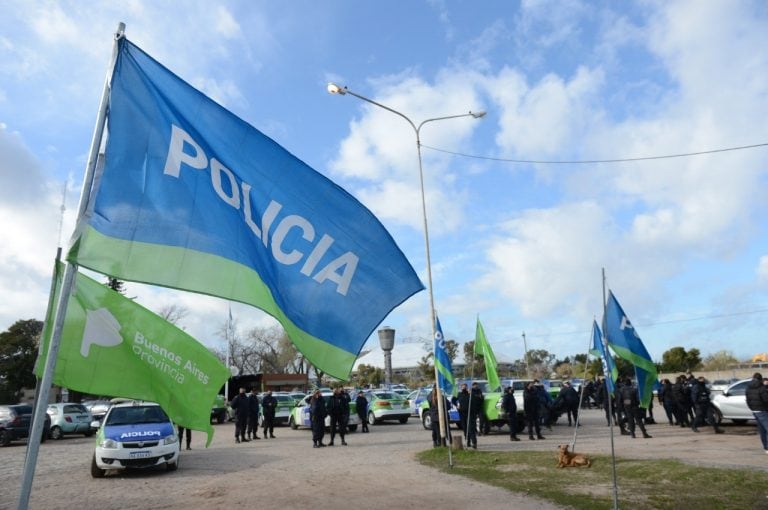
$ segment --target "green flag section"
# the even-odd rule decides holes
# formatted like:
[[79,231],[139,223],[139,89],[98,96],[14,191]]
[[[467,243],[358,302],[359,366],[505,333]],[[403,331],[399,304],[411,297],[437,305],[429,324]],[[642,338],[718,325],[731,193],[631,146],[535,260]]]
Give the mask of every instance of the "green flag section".
[[497,371],[497,362],[494,354],[484,332],[482,325],[478,317],[477,321],[474,348],[474,353],[483,357],[486,370],[486,375],[489,382],[489,389],[492,391],[500,390],[501,386]]
[[[229,376],[229,371],[206,347],[184,332],[157,315],[107,287],[81,274],[77,274],[73,291],[70,297],[53,378],[53,384],[89,394],[140,399],[159,403],[173,421],[182,427],[207,432],[209,445],[213,435],[210,419],[211,406],[219,390]],[[41,360],[46,355],[50,339],[49,332],[41,347]],[[57,276],[56,300],[59,293],[63,270],[58,270]],[[41,378],[44,363],[36,363],[36,375]]]

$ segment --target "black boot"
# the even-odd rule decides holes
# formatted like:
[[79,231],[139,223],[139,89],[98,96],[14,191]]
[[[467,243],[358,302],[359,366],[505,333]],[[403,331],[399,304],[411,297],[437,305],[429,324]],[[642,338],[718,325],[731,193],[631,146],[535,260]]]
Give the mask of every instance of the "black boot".
[[545,439],[545,438],[542,434],[538,433],[540,434],[537,434],[537,439],[541,440]]
[[643,434],[643,438],[649,439],[647,438],[652,438],[652,436],[648,434],[648,433],[644,431]]

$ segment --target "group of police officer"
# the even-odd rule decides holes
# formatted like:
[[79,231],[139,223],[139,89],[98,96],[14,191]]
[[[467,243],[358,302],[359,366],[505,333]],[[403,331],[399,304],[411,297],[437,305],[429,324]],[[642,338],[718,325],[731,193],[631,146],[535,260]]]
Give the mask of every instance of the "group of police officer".
[[271,390],[267,391],[263,396],[260,403],[257,393],[253,391],[247,395],[245,387],[240,387],[238,395],[229,403],[235,413],[235,437],[236,443],[244,443],[252,440],[259,440],[258,424],[260,411],[263,416],[263,438],[275,438],[274,431],[274,424],[277,405],[277,400],[272,394]]
[[[341,440],[341,445],[348,446],[345,438],[349,420],[351,397],[344,388],[336,387],[327,402],[319,390],[315,390],[310,400],[310,418],[312,431],[313,447],[318,448],[328,446],[334,446],[335,437],[338,433]],[[325,434],[325,417],[330,415],[330,442],[326,445],[323,441]],[[358,414],[360,414],[359,396],[356,402],[358,409]],[[367,406],[367,401],[362,397],[366,404],[362,404],[364,413]],[[364,421],[363,432],[367,432],[367,425]]]
[[698,428],[706,423],[710,424],[714,429],[715,433],[722,433],[714,413],[714,408],[711,402],[711,393],[706,384],[705,378],[701,376],[697,378],[689,373],[685,375],[679,375],[672,384],[669,379],[664,378],[658,391],[658,399],[665,411],[669,424],[684,427],[690,427],[695,432],[699,432]]

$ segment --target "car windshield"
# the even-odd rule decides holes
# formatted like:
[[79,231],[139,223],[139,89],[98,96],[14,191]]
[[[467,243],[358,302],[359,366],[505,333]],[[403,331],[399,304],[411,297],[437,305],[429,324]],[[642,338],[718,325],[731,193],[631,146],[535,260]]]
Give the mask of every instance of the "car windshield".
[[161,423],[169,421],[168,417],[162,409],[158,406],[134,406],[130,407],[120,407],[112,409],[105,424],[110,425],[123,425],[139,423]]
[[71,413],[79,413],[84,414],[88,412],[86,408],[83,406],[79,404],[67,404],[64,408],[64,413],[70,414]]
[[375,398],[379,399],[388,400],[401,400],[402,398],[401,396],[395,393],[385,392],[379,392],[374,394]]

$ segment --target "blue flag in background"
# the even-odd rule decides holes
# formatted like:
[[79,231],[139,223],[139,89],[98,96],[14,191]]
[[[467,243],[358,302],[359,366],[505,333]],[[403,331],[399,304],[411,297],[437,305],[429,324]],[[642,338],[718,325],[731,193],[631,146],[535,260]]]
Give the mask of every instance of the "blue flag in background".
[[369,335],[392,309],[424,287],[412,267],[379,220],[350,194],[282,148],[278,144],[177,77],[123,37],[111,84],[105,165],[94,186],[87,213],[77,229],[67,258],[72,262],[118,278],[208,294],[257,306],[277,319],[296,346],[316,368],[344,380]]
[[438,374],[438,385],[444,395],[452,395],[453,393],[455,380],[452,371],[452,362],[445,348],[445,341],[439,320],[436,316],[434,347],[434,359]]
[[643,343],[625,313],[610,290],[605,315],[605,332],[609,347],[620,357],[634,364],[641,407],[647,408],[653,396],[653,387],[657,380],[657,372],[656,367]]
[[593,321],[593,337],[592,346],[589,353],[601,360],[602,365],[605,376],[605,383],[609,394],[614,394],[615,382],[618,376],[618,370],[612,357],[606,352],[601,332],[596,321]]

